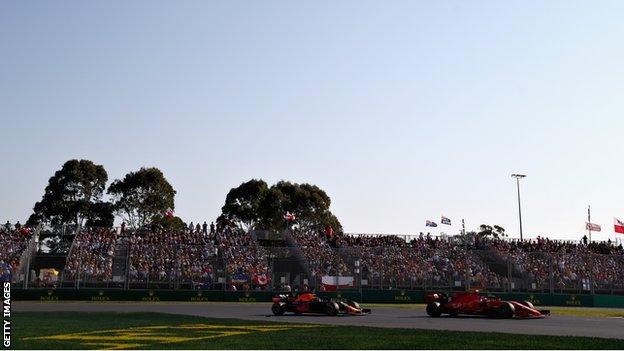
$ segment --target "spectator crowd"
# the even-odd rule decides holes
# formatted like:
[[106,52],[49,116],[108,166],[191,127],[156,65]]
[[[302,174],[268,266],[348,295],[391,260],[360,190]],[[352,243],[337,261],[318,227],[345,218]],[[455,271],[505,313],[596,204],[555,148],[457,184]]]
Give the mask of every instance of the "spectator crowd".
[[64,270],[64,279],[99,280],[103,280],[112,278],[112,269],[113,251],[117,236],[117,230],[105,228],[82,228],[76,235],[69,253]]
[[343,250],[350,256],[355,257],[360,261],[364,276],[374,285],[411,287],[416,286],[453,286],[456,281],[469,282],[471,286],[483,287],[487,285],[499,287],[503,283],[498,276],[489,270],[487,266],[472,252],[463,247],[452,244],[446,240],[422,236],[409,242],[400,237],[392,235],[382,235],[378,236],[342,236],[337,241]]
[[11,281],[13,274],[18,271],[21,257],[27,247],[33,232],[31,228],[21,226],[21,225],[18,221],[15,226],[8,222],[0,228],[0,281]]
[[482,238],[476,242],[477,249],[492,251],[502,260],[510,263],[515,270],[530,283],[534,283],[537,288],[550,286],[551,280],[555,290],[574,289],[590,290],[592,283],[594,288],[603,289],[610,289],[616,287],[624,287],[624,250],[622,245],[616,245],[609,240],[605,242],[586,242],[556,241],[538,236],[535,240],[515,240],[507,241],[496,238]]
[[131,280],[138,281],[158,281],[162,282],[179,280],[201,283],[207,283],[212,281],[213,267],[212,263],[216,255],[214,243],[199,227],[182,231],[140,231],[130,232],[128,238],[130,250],[130,260],[129,275]]
[[[624,289],[624,248],[611,242],[557,241],[542,237],[523,241],[469,234],[449,239],[421,235],[408,242],[405,238],[395,235],[353,236],[335,232],[330,228],[321,233],[297,229],[289,231],[295,251],[317,283],[324,276],[361,276],[371,286],[404,288],[466,286],[487,289],[525,288],[539,291],[551,288],[557,290]],[[84,228],[75,235],[62,275],[64,280],[110,281],[113,277],[113,264],[116,248],[125,247],[119,255],[127,255],[127,271],[129,280],[136,282],[188,282],[201,285],[213,285],[220,269],[233,282],[257,288],[267,285],[273,277],[268,252],[252,234],[227,225],[216,227],[205,222],[180,230],[166,230],[160,229],[140,230]],[[8,280],[18,271],[20,262],[33,231],[20,225],[7,223],[0,230],[0,280]]]

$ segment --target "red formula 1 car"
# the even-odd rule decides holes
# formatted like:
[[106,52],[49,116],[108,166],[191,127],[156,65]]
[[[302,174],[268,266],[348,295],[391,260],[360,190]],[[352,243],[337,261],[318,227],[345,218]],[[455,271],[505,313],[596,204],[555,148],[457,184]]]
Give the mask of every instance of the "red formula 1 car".
[[456,316],[460,314],[477,315],[483,315],[492,318],[542,318],[550,314],[550,310],[538,310],[528,301],[519,302],[517,301],[504,301],[499,298],[493,298],[480,295],[479,290],[469,292],[456,293],[451,296],[441,293],[429,293],[425,295],[426,309],[428,315],[432,317],[438,317],[442,314],[448,314],[451,316]]
[[296,314],[311,313],[324,314],[334,316],[340,314],[359,315],[370,314],[371,309],[361,308],[357,302],[348,300],[341,300],[325,299],[318,297],[313,293],[306,292],[297,295],[287,294],[277,295],[272,298],[273,303],[272,308],[273,315],[282,315],[286,312],[291,312]]

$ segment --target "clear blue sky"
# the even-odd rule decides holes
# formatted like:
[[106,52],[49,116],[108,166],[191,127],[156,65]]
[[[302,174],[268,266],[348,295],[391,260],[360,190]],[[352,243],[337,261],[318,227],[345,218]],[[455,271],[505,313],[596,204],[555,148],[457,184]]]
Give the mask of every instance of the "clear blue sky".
[[87,158],[106,167],[111,181],[143,166],[158,166],[177,190],[176,213],[188,221],[215,219],[229,189],[251,178],[262,178],[271,183],[281,179],[318,184],[332,197],[332,208],[348,232],[419,233],[427,218],[439,222],[440,214],[452,218],[454,226],[444,230],[455,234],[463,217],[469,230],[482,223],[501,224],[514,237],[518,232],[516,189],[510,173],[528,173],[522,184],[525,235],[578,239],[583,235],[587,204],[592,204],[594,221],[603,225],[603,233],[594,237],[612,237],[612,216],[624,217],[623,157],[624,107],[624,1],[359,1],[196,1],[0,1],[0,100],[2,124],[1,151],[0,220],[25,220],[40,197],[49,177],[69,158]]

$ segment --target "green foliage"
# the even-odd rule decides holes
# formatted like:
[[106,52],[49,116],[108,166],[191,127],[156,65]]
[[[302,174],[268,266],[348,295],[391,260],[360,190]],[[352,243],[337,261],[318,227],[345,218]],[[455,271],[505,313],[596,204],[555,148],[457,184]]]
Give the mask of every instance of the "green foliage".
[[285,181],[281,181],[269,188],[263,180],[252,179],[236,188],[231,189],[226,198],[226,202],[222,209],[222,217],[231,221],[243,230],[256,229],[281,230],[285,228],[287,223],[284,218],[285,212],[296,214],[296,224],[303,229],[321,231],[327,226],[332,226],[337,233],[343,230],[338,218],[329,211],[331,200],[325,191],[314,185],[293,183]]
[[109,202],[96,202],[91,206],[91,210],[89,214],[86,222],[86,226],[100,227],[104,227],[111,228],[114,224],[114,220],[113,205]]
[[181,231],[187,228],[186,224],[184,222],[180,217],[176,216],[170,217],[160,215],[156,215],[153,220],[153,224],[160,228],[164,230],[171,231]]
[[222,208],[222,213],[231,221],[235,222],[237,226],[246,230],[253,229],[260,219],[260,208],[261,200],[265,197],[268,190],[267,184],[262,180],[253,179],[243,183],[239,186],[230,190],[227,195],[224,206]]
[[117,179],[110,186],[107,193],[113,197],[113,207],[116,214],[123,218],[130,227],[138,228],[150,224],[157,216],[161,215],[169,208],[174,209],[174,199],[176,192],[158,168],[141,168],[139,171],[129,173],[121,180]]
[[103,166],[95,164],[88,160],[69,160],[50,178],[41,201],[37,202],[33,208],[34,212],[27,222],[30,226],[43,222],[54,224],[73,224],[82,225],[85,220],[93,216],[92,212],[99,212],[102,208],[101,201],[108,178],[107,173]]
[[506,236],[504,228],[498,225],[491,226],[489,225],[483,224],[479,226],[480,232],[479,230],[478,235],[486,237],[488,236],[492,236],[496,238],[502,237]]

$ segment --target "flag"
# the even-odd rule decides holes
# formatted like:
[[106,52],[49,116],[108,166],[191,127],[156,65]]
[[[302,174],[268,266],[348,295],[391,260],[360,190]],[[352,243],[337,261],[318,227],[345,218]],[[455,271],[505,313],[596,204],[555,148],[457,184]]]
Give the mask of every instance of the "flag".
[[174,213],[173,209],[169,208],[165,211],[165,217],[170,218],[172,218],[174,214]]
[[283,217],[289,222],[295,221],[296,217],[295,214],[291,214],[290,212],[286,212],[285,216]]
[[619,218],[614,218],[614,230],[617,234],[618,233],[624,234],[624,222],[618,219]]
[[450,225],[451,225],[451,220],[448,218],[444,216],[441,216],[441,224]]
[[437,224],[436,223],[432,221],[426,220],[426,226],[431,227],[437,227]]
[[238,285],[247,283],[248,281],[249,280],[247,275],[240,273],[234,273],[231,278],[232,284]]
[[335,291],[339,289],[353,289],[355,286],[355,280],[353,276],[322,276],[321,282],[325,289],[325,291]]
[[599,232],[601,231],[601,227],[600,225],[588,222],[586,222],[586,230],[594,231]]
[[256,285],[261,285],[263,286],[268,284],[269,280],[266,274],[255,274],[253,277],[252,282]]

